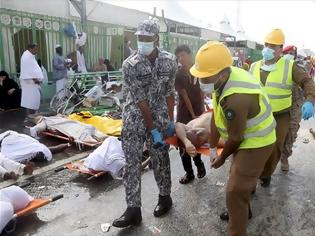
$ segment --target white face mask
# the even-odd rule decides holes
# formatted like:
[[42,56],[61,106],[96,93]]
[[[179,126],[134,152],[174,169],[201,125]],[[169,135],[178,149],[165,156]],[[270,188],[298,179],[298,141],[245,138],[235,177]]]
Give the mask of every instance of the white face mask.
[[261,67],[262,70],[270,72],[276,70],[276,64],[268,65],[263,64]]
[[285,54],[283,57],[284,59],[289,60],[294,60],[294,55],[289,54]]
[[200,81],[199,79],[200,89],[206,94],[212,94],[210,93],[214,92],[215,88],[214,90],[214,85],[213,83],[207,84],[200,82]]
[[137,41],[138,49],[140,53],[141,54],[147,56],[151,54],[154,49],[154,42],[145,42]]

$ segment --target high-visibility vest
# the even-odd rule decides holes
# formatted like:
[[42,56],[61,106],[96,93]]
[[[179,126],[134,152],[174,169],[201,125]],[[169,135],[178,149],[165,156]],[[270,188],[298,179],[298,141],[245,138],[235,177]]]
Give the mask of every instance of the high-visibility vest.
[[[292,86],[293,82],[292,75],[292,71],[294,60],[287,60],[284,58],[280,58],[276,64],[276,70],[270,72],[263,87],[264,91],[268,96],[272,107],[272,112],[278,112],[285,109],[291,107],[292,103]],[[250,73],[261,82],[260,71],[262,61],[259,61],[252,64],[250,69]]]
[[214,112],[215,123],[222,138],[228,139],[227,124],[227,120],[224,112],[220,104],[220,103],[224,98],[233,94],[258,94],[259,100],[260,112],[254,117],[247,120],[246,124],[246,128],[244,134],[244,138],[240,145],[239,149],[247,149],[264,147],[270,145],[276,141],[276,136],[275,131],[276,123],[272,113],[272,109],[267,96],[264,92],[258,80],[244,70],[235,67],[231,67],[231,73],[229,78],[223,89],[222,94],[218,98],[215,91],[212,95]]

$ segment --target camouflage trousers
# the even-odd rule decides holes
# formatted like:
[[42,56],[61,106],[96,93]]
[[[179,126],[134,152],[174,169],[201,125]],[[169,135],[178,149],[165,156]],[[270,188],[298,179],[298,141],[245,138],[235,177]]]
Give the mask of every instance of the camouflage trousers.
[[292,97],[292,106],[290,112],[290,119],[289,130],[285,141],[284,146],[281,157],[281,159],[285,159],[289,158],[292,154],[292,151],[293,145],[296,140],[298,131],[300,127],[301,115],[301,108],[304,100],[303,91],[296,85],[293,86]]
[[162,148],[154,149],[151,135],[148,131],[146,134],[142,135],[137,132],[137,130],[129,130],[123,129],[122,136],[122,146],[125,156],[126,160],[126,164],[123,176],[123,181],[125,189],[127,206],[130,207],[141,207],[141,166],[143,151],[144,142],[146,142],[149,152],[156,182],[159,189],[159,194],[163,196],[169,195],[171,192],[171,181],[170,162],[168,150]]

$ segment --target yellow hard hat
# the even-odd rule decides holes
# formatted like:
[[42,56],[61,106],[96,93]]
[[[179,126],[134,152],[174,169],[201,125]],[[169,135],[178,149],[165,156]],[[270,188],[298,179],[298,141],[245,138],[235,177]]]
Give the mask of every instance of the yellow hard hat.
[[218,73],[225,68],[232,66],[233,60],[230,52],[228,48],[222,43],[215,41],[209,41],[202,46],[198,51],[195,58],[195,63],[190,69],[190,73],[194,76],[198,78],[204,78],[209,77]]
[[285,37],[283,31],[280,29],[274,29],[270,32],[269,32],[265,38],[264,42],[267,43],[277,45],[284,45],[285,41]]

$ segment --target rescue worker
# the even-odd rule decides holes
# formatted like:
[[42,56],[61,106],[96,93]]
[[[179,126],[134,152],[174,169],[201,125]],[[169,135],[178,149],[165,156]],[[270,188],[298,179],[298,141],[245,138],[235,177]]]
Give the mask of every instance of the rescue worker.
[[229,179],[226,188],[226,204],[229,211],[220,215],[220,219],[229,220],[228,231],[228,235],[246,235],[246,231],[248,218],[251,218],[250,203],[250,198],[251,192],[255,187],[258,179],[263,170],[264,166],[271,154],[276,140],[275,129],[276,124],[271,112],[271,108],[268,97],[264,93],[258,80],[253,79],[249,73],[242,69],[232,66],[233,60],[229,50],[225,45],[219,42],[206,42],[199,50],[196,56],[195,64],[190,70],[192,75],[199,78],[200,87],[207,94],[212,93],[214,113],[214,119],[211,119],[210,149],[211,153],[217,153],[215,149],[221,135],[226,141],[221,155],[215,155],[211,163],[211,167],[218,168],[222,166],[230,155],[234,155],[230,171]]
[[280,159],[284,144],[289,129],[290,119],[290,110],[292,106],[292,87],[294,82],[303,89],[306,99],[302,106],[301,110],[303,119],[306,120],[314,116],[315,86],[313,81],[309,76],[301,65],[291,60],[287,60],[282,57],[282,52],[285,41],[284,33],[279,29],[274,29],[265,37],[265,46],[262,51],[263,59],[252,64],[250,71],[263,85],[264,91],[269,97],[272,108],[273,114],[277,123],[276,131],[277,141],[273,154],[266,164],[263,172],[260,178],[261,180],[261,186],[266,187],[270,185],[272,175]]
[[[289,128],[287,136],[285,140],[284,147],[281,156],[281,170],[284,171],[288,171],[289,169],[289,164],[288,159],[292,154],[292,150],[293,144],[296,140],[297,136],[297,133],[300,127],[301,115],[301,108],[304,101],[304,97],[303,90],[295,83],[293,83],[292,92],[292,105],[290,111],[290,115],[291,119],[290,121]],[[289,45],[283,49],[283,57],[288,60],[295,60],[297,64],[304,66],[303,65],[303,61],[301,61],[297,60],[297,48],[293,45]]]
[[159,190],[158,203],[154,210],[154,216],[158,217],[163,215],[169,211],[172,205],[171,192],[171,182],[170,163],[168,149],[163,140],[162,133],[164,133],[168,136],[175,134],[175,126],[173,121],[174,99],[175,90],[174,85],[177,66],[175,56],[158,48],[159,42],[159,26],[157,20],[146,20],[139,25],[136,32],[138,43],[138,51],[134,53],[124,61],[123,66],[124,88],[127,93],[127,97],[123,113],[122,147],[126,158],[126,165],[123,180],[125,188],[127,208],[123,215],[112,223],[114,227],[125,227],[138,224],[142,221],[141,210],[141,167],[142,153],[144,142],[147,144],[151,157],[154,174]]

